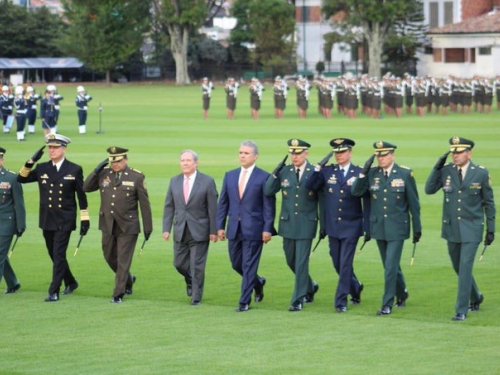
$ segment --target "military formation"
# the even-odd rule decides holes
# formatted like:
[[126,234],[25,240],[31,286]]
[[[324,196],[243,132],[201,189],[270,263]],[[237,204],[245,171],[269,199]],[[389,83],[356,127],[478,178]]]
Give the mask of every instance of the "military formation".
[[[50,83],[46,88],[43,96],[38,94],[32,85],[11,87],[6,85],[2,86],[2,93],[0,96],[0,117],[3,123],[3,133],[8,134],[13,126],[16,125],[16,136],[18,141],[26,141],[26,134],[35,134],[37,118],[41,119],[41,125],[44,135],[57,133],[57,127],[60,115],[60,102],[64,100],[63,96],[59,94],[56,86]],[[92,96],[88,95],[84,87],[80,85],[76,88],[77,94],[75,100],[75,104],[77,108],[78,128],[80,134],[86,133],[86,125],[88,109],[88,104],[92,100]]]
[[[318,111],[326,119],[332,118],[332,111],[336,105],[338,114],[354,120],[359,113],[379,120],[383,115],[388,116],[402,117],[403,113],[410,115],[414,112],[418,116],[432,113],[446,115],[451,111],[457,113],[467,114],[472,112],[491,113],[496,95],[496,109],[500,111],[500,75],[493,79],[479,76],[467,79],[450,76],[445,78],[423,77],[414,77],[407,73],[402,77],[396,77],[389,72],[381,78],[362,75],[359,78],[350,73],[336,78],[327,78],[321,75],[311,83],[306,77],[300,76],[289,84],[282,76],[277,76],[272,85],[272,91],[275,118],[283,118],[290,87],[295,87],[297,113],[299,118],[305,119],[309,108],[311,90],[316,86]],[[265,85],[256,78],[252,78],[248,85],[252,119],[259,119],[259,112],[264,97]],[[225,84],[227,119],[234,119],[237,91],[240,84],[233,78],[229,78]],[[203,118],[208,118],[209,103],[214,84],[205,77],[202,84]]]
[[[242,142],[238,150],[239,166],[225,173],[219,195],[214,179],[198,170],[198,154],[192,150],[183,150],[179,157],[181,173],[171,178],[166,196],[162,224],[162,235],[165,240],[173,240],[174,266],[185,281],[186,293],[192,305],[201,305],[203,296],[206,264],[210,242],[227,241],[231,266],[241,277],[241,293],[235,311],[245,312],[251,309],[251,304],[263,302],[266,278],[258,273],[263,247],[277,235],[281,236],[286,262],[295,277],[288,311],[299,312],[314,301],[320,287],[310,274],[309,259],[314,251],[313,242],[319,231],[319,240],[328,237],[329,252],[338,281],[333,303],[335,312],[346,313],[349,307],[361,304],[364,285],[354,271],[354,255],[361,237],[364,244],[372,239],[377,243],[384,272],[384,284],[378,316],[392,315],[394,308],[404,308],[410,295],[400,264],[405,241],[411,238],[414,248],[422,236],[419,195],[412,169],[395,163],[397,145],[381,140],[373,143],[373,153],[361,167],[351,162],[355,141],[348,138],[334,138],[329,143],[332,150],[315,165],[308,161],[310,143],[295,137],[287,141],[287,153],[271,174],[256,166],[259,153],[258,145],[249,140]],[[68,160],[66,152],[71,140],[60,134],[48,133],[44,145],[31,156],[17,174],[4,167],[5,149],[0,147],[0,213],[2,220],[0,231],[0,277],[4,277],[7,285],[6,294],[16,293],[21,287],[8,256],[12,242],[22,236],[27,226],[22,184],[37,182],[39,190],[39,223],[52,265],[52,279],[45,302],[58,302],[60,298],[73,293],[80,285],[70,268],[66,256],[71,233],[78,228],[78,206],[80,242],[91,227],[87,194],[99,190],[100,200],[98,229],[102,232],[103,257],[116,277],[111,303],[121,303],[133,293],[133,287],[138,278],[130,271],[141,228],[145,236],[141,249],[153,232],[152,214],[144,174],[128,165],[128,148],[108,147],[106,156],[84,180],[82,167]],[[443,193],[442,238],[446,240],[451,263],[459,278],[454,321],[464,321],[469,312],[478,311],[485,299],[473,277],[473,264],[479,245],[490,246],[495,239],[495,205],[489,173],[486,168],[471,161],[474,141],[456,136],[449,139],[449,150],[438,159],[425,184],[425,194]],[[276,194],[281,194],[281,206],[277,214]],[[47,148],[50,161],[39,162]],[[451,153],[451,162],[445,162]],[[328,164],[333,156],[336,162]],[[274,226],[277,218],[278,231]]]

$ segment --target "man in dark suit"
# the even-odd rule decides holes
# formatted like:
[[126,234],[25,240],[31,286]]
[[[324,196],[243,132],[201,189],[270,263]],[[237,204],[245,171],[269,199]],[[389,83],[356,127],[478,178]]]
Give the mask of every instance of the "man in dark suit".
[[[151,209],[148,195],[144,180],[145,176],[139,171],[128,166],[127,148],[111,147],[107,149],[108,157],[95,168],[86,178],[83,187],[86,192],[100,191],[101,201],[99,213],[99,228],[102,233],[102,246],[104,257],[109,266],[115,273],[115,287],[110,303],[121,303],[124,296],[132,294],[132,289],[137,277],[129,272],[140,229],[138,209],[138,202],[140,206],[145,239],[148,240],[153,230]],[[105,167],[109,162],[110,168]]]
[[187,295],[191,298],[191,305],[199,305],[202,299],[204,284],[206,260],[210,241],[217,242],[216,218],[217,210],[217,199],[218,195],[213,178],[198,171],[198,156],[193,150],[183,150],[180,157],[181,174],[173,177],[170,181],[165,201],[163,217],[163,238],[167,241],[170,237],[170,232],[173,224],[174,230],[174,265],[178,272],[185,277]]
[[[425,190],[427,194],[433,194],[442,188],[444,195],[442,217],[442,238],[447,240],[448,250],[453,268],[458,276],[458,291],[455,309],[457,313],[452,317],[453,321],[464,321],[468,311],[478,311],[485,297],[479,291],[472,274],[473,265],[478,246],[482,240],[486,220],[486,231],[484,241],[485,246],[490,246],[494,239],[496,211],[489,173],[484,167],[474,164],[471,159],[474,142],[467,139],[456,136],[449,140],[451,150],[439,158],[426,183]],[[454,162],[445,165],[446,159],[451,151]]]
[[[230,171],[225,174],[218,204],[217,220],[218,238],[223,241],[227,238],[229,242],[229,254],[233,269],[242,276],[241,294],[236,312],[244,312],[249,310],[253,290],[255,289],[254,302],[260,302],[264,297],[264,287],[266,279],[257,275],[263,244],[268,243],[276,232],[274,228],[275,208],[275,197],[266,196],[264,192],[265,183],[270,174],[255,166],[259,154],[257,145],[251,141],[243,141],[239,149],[239,158],[241,167]],[[227,222],[227,236],[226,233],[226,220]]]
[[287,143],[292,165],[285,165],[284,161],[280,163],[274,172],[267,180],[265,188],[266,195],[273,196],[281,190],[282,194],[282,201],[278,233],[283,239],[283,247],[287,263],[289,267],[295,275],[294,289],[291,300],[289,311],[294,312],[302,310],[303,302],[313,302],[315,293],[319,290],[318,284],[312,281],[309,272],[309,259],[313,239],[316,235],[318,219],[318,194],[306,186],[308,180],[313,172],[313,166],[307,161],[308,151],[310,144],[300,139],[290,139]]
[[4,155],[6,150],[0,146],[0,215],[2,222],[0,226],[0,281],[4,276],[7,287],[5,294],[11,294],[16,292],[21,286],[9,261],[8,254],[12,239],[14,235],[21,237],[26,227],[26,217],[22,186],[18,183],[16,173],[9,170],[4,167]]
[[66,253],[72,231],[76,229],[76,195],[80,209],[80,235],[86,235],[89,228],[89,214],[86,194],[83,190],[83,172],[82,167],[66,159],[65,155],[67,145],[72,141],[68,138],[59,134],[49,134],[45,137],[51,161],[39,164],[36,168],[32,169],[35,163],[42,157],[44,147],[37,151],[26,163],[18,175],[18,181],[22,183],[38,182],[40,199],[39,226],[42,229],[49,255],[53,262],[53,270],[52,281],[50,285],[46,302],[55,302],[59,300],[59,292],[63,279],[66,287],[62,294],[70,294],[79,286],[70,269],[66,257]]
[[[352,148],[355,144],[353,140],[346,138],[337,138],[330,141],[337,163],[325,167],[321,162],[314,168],[314,172],[307,182],[306,186],[311,189],[322,192],[322,198],[320,202],[322,215],[321,216],[323,234],[328,235],[330,254],[335,269],[339,277],[334,303],[334,307],[337,312],[342,313],[347,311],[347,298],[350,293],[352,304],[359,304],[361,300],[361,293],[363,289],[363,285],[357,278],[353,270],[353,261],[359,237],[365,233],[365,242],[370,239],[369,217],[370,213],[370,200],[367,191],[361,198],[351,195],[351,187],[362,168],[351,164]],[[326,165],[327,158],[323,161]]]
[[[420,217],[420,205],[415,180],[411,169],[396,164],[394,152],[397,146],[385,141],[378,141],[373,144],[375,150],[373,155],[368,159],[351,189],[352,195],[360,197],[369,191],[371,200],[370,215],[370,234],[372,238],[376,239],[384,268],[384,293],[382,299],[382,307],[377,311],[377,315],[390,315],[396,297],[396,307],[405,307],[408,296],[406,285],[400,263],[404,242],[410,236],[410,220],[413,228],[413,243],[417,243],[420,239],[422,232]],[[379,167],[370,168],[376,155]]]

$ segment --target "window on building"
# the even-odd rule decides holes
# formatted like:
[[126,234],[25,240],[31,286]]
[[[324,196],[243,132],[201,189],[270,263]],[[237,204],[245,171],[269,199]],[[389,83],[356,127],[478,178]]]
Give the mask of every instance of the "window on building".
[[481,55],[490,55],[492,54],[492,50],[491,47],[482,47],[478,48],[478,54]]
[[434,28],[439,27],[439,11],[438,2],[430,2],[429,5],[429,24],[430,28]]
[[445,50],[445,62],[448,63],[464,63],[466,60],[466,53],[465,49],[461,48],[448,48],[446,49]]
[[302,18],[301,20],[303,23],[311,21],[310,20],[310,7],[301,7],[302,13]]
[[452,24],[453,22],[453,2],[451,1],[448,1],[444,2],[444,23],[445,25]]
[[433,61],[436,62],[442,62],[442,49],[438,48],[434,48],[436,49],[433,49]]
[[472,63],[475,63],[476,57],[476,50],[475,48],[471,48],[469,53],[470,59],[468,60]]
[[424,54],[428,55],[432,55],[433,53],[433,47],[431,46],[425,46],[424,49]]

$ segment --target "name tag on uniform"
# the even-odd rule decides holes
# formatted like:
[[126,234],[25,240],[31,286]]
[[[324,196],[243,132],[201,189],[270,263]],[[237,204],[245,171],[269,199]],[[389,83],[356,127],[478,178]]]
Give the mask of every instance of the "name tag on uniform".
[[133,188],[134,184],[134,181],[124,181],[123,180],[122,185],[127,186],[132,186]]
[[65,175],[63,179],[66,180],[75,180],[75,177],[71,175],[67,175],[66,177]]
[[0,185],[0,189],[11,189],[11,184],[8,182],[1,182]]

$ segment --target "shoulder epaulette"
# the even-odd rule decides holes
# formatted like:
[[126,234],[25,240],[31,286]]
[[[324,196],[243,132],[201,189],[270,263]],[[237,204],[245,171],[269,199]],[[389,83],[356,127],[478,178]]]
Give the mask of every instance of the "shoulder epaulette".
[[9,170],[6,171],[15,175],[17,175],[17,173],[13,171]]
[[401,165],[399,166],[402,168],[408,170],[412,169],[411,168]]
[[483,169],[487,169],[483,166],[479,165],[476,167]]
[[142,172],[134,168],[130,168],[130,170],[138,173],[142,174]]

